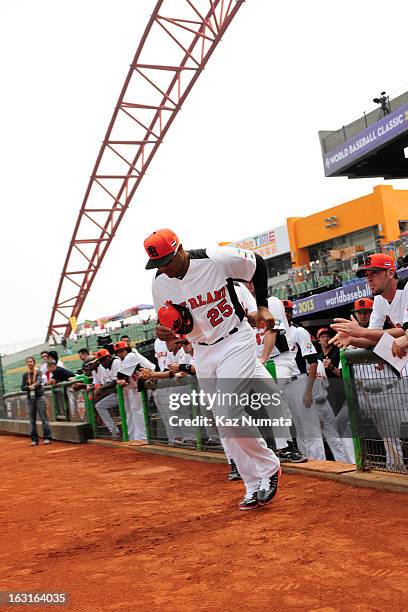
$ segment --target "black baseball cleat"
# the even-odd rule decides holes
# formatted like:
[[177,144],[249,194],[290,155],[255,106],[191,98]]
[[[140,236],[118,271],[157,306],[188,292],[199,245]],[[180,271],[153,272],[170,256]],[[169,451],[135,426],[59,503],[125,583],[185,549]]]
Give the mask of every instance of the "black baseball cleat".
[[259,493],[255,492],[251,494],[246,494],[242,501],[240,502],[239,506],[239,510],[252,510],[257,508],[259,504],[258,499],[258,494]]
[[308,461],[307,457],[304,456],[297,448],[293,441],[288,441],[288,446],[282,449],[277,450],[276,454],[282,463],[303,463]]
[[236,465],[233,459],[231,459],[229,463],[231,468],[229,473],[228,475],[228,479],[229,481],[242,480],[242,478],[239,473]]
[[279,467],[276,473],[269,477],[261,478],[257,495],[257,497],[260,506],[267,505],[272,502],[273,498],[276,496],[278,488],[281,472],[281,468]]

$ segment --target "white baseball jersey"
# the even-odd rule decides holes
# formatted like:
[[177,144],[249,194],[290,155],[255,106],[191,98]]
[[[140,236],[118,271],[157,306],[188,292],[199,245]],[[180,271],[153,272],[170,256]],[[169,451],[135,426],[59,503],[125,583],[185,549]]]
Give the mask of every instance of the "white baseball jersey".
[[93,383],[101,385],[115,380],[117,375],[120,363],[120,359],[115,356],[113,360],[110,368],[105,368],[100,364],[97,369],[97,370],[92,373]]
[[157,273],[153,281],[152,288],[153,300],[157,311],[168,299],[177,304],[182,304],[188,307],[193,319],[193,330],[187,337],[192,342],[212,344],[221,338],[228,336],[230,332],[239,326],[244,317],[244,312],[237,295],[233,280],[238,279],[249,281],[254,275],[256,268],[256,259],[254,253],[233,247],[216,247],[205,249],[189,251],[190,259],[188,270],[182,279],[170,278],[166,274]]
[[397,289],[394,298],[390,304],[383,296],[379,295],[374,297],[374,301],[373,310],[370,317],[369,328],[374,329],[382,329],[388,317],[389,321],[396,327],[402,327],[404,322],[408,321],[408,282],[403,289]]
[[120,361],[118,372],[130,376],[134,373],[137,366],[139,365],[143,368],[147,368],[153,370],[155,369],[155,366],[146,358],[137,351],[133,350],[134,351],[128,353],[124,359]]
[[183,347],[180,347],[178,351],[175,353],[168,351],[165,362],[165,368],[168,368],[169,363],[176,363],[180,365],[182,364],[189,365],[193,364],[193,357],[184,351]]
[[[311,339],[309,332],[304,328],[291,325],[289,331],[289,336],[291,340],[290,346],[290,350],[293,354],[296,360],[296,355],[299,347],[301,356],[304,357],[308,355],[316,354],[316,350]],[[300,371],[298,367],[295,368],[294,375],[299,375]]]
[[160,371],[163,371],[166,367],[166,360],[168,352],[166,342],[157,338],[154,343],[155,356],[157,360]]
[[[268,308],[275,320],[274,330],[283,330],[285,333],[285,337],[289,347],[289,351],[281,353],[275,346],[272,351],[270,357],[272,358],[276,365],[286,366],[290,368],[296,369],[296,352],[294,352],[294,344],[290,335],[290,331],[283,304],[278,298],[273,296],[268,298]],[[255,330],[255,335],[257,346],[257,355],[261,357],[264,347],[265,328],[259,328]]]

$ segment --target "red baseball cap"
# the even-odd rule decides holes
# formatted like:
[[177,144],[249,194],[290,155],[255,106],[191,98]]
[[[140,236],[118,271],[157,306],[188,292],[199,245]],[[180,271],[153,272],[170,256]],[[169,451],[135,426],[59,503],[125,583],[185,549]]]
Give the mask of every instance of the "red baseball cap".
[[144,242],[144,247],[149,257],[149,261],[146,265],[145,269],[152,269],[160,267],[169,263],[175,255],[179,246],[179,239],[175,233],[169,229],[165,228],[153,232]]
[[389,255],[382,253],[377,253],[369,256],[364,266],[356,272],[357,277],[364,277],[366,272],[367,271],[396,270],[394,259]]
[[319,339],[319,338],[322,334],[326,334],[330,335],[330,331],[329,328],[325,327],[322,328],[321,328],[317,331],[316,338]]
[[117,351],[125,349],[129,351],[130,353],[131,349],[131,348],[127,342],[123,341],[120,341],[114,344],[114,351],[117,352]]
[[282,300],[282,304],[283,304],[285,309],[293,309],[293,302],[290,300]]
[[104,358],[110,356],[110,354],[108,350],[104,348],[100,349],[94,353],[95,358],[99,360]]
[[373,308],[374,303],[372,299],[368,298],[363,298],[356,301],[355,300],[354,307],[354,311],[365,310],[372,310]]

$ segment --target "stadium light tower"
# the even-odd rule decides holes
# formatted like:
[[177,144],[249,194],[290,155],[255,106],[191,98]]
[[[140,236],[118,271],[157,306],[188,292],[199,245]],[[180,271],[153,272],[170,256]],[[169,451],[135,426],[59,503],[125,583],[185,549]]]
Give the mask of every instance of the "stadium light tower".
[[57,289],[47,334],[47,339],[54,334],[70,335],[72,317],[78,317],[97,273],[128,207],[149,165],[188,95],[244,0],[176,0],[158,0],[141,39],[116,105],[88,184],[70,243]]

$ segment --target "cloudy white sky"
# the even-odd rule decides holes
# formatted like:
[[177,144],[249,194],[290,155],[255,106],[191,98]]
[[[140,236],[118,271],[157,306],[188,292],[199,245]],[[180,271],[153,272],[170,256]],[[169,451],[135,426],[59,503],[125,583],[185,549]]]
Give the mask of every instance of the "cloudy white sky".
[[[366,193],[382,179],[353,181],[324,178],[317,130],[338,128],[373,107],[371,99],[383,89],[392,94],[408,89],[408,74],[406,70],[406,29],[408,6],[403,0],[393,0],[391,17],[383,1],[365,0],[276,2],[272,0],[246,0],[170,130],[121,225],[79,319],[93,319],[151,299],[149,273],[144,271],[143,237],[158,227],[173,226],[186,247],[202,247],[214,241],[239,239],[284,223],[287,216],[302,216]],[[45,336],[59,277],[87,183],[115,104],[137,46],[156,0],[72,0],[64,3],[51,0],[1,0],[0,7],[1,94],[0,98],[1,142],[0,154],[2,213],[0,249],[3,297],[0,308],[0,345]],[[398,181],[395,186],[407,189],[407,181]],[[172,0],[181,7],[185,0]]]

